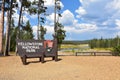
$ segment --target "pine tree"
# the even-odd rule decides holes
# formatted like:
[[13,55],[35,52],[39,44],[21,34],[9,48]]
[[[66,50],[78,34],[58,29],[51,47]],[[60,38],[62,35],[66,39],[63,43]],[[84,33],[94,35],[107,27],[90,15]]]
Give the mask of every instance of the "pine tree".
[[37,33],[37,39],[41,40],[44,39],[44,35],[46,34],[46,28],[45,28],[41,25],[44,23],[45,19],[43,17],[39,16],[44,13],[45,14],[47,7],[44,6],[44,1],[43,0],[39,0],[39,1],[34,0],[32,4],[29,8],[29,13],[32,14],[37,14],[38,16],[38,20]]
[[10,51],[15,51],[16,43],[16,37],[17,31],[17,27],[15,27],[13,18],[11,24],[10,39]]
[[28,39],[33,39],[34,35],[33,37],[33,32],[30,24],[29,21],[27,21],[25,27],[23,27],[23,29],[21,31],[21,39],[27,40]]
[[21,24],[23,26],[21,22],[22,12],[23,14],[23,7],[25,9],[30,7],[31,2],[26,0],[20,0],[21,4],[19,16],[18,26],[17,31],[17,39],[20,39],[21,35],[20,34],[20,30]]
[[67,31],[64,30],[64,26],[62,24],[58,23],[56,23],[57,29],[58,29],[57,32],[57,37],[58,49],[60,49],[61,44],[63,40],[64,40],[66,36],[65,32]]

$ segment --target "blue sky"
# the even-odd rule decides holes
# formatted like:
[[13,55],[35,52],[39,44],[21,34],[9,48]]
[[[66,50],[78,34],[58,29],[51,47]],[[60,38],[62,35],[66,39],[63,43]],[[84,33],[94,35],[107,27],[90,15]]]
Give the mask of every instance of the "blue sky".
[[[73,20],[67,20],[67,22],[65,23],[63,22],[67,31],[67,35],[66,39],[69,40],[86,40],[96,38],[102,38],[100,37],[107,38],[111,38],[117,36],[115,35],[120,35],[120,5],[120,0],[72,0],[71,2],[65,1],[67,0],[62,0],[63,6],[64,4],[63,13],[66,11],[66,14]],[[70,24],[67,24],[68,23]]]
[[[60,24],[61,22],[64,26],[65,31],[66,29],[66,36],[65,40],[87,40],[95,38],[102,38],[100,37],[107,38],[112,38],[118,36],[116,35],[120,35],[120,0],[61,0],[61,4],[62,8],[61,12],[62,16],[60,19]],[[46,17],[46,22],[44,25],[45,28],[47,28],[47,34],[45,35],[45,39],[52,39],[52,35],[54,31],[54,15],[53,11],[54,7],[54,0],[46,0],[45,6],[49,7],[48,8],[47,13],[48,11],[49,16]],[[30,15],[26,12],[24,12],[24,22],[27,22],[25,21],[30,20],[31,24],[35,37],[36,37],[37,23],[37,15]],[[18,12],[16,9],[16,13],[14,15],[16,23],[17,25],[18,17]],[[31,1],[33,0],[29,0]]]
[[[61,0],[63,8],[62,9],[62,19],[61,17],[60,21],[64,26],[66,31],[67,37],[66,35],[66,40],[86,40],[96,38],[102,38],[100,37],[107,38],[112,38],[116,36],[116,35],[120,35],[120,31],[119,33],[120,27],[120,5],[120,0],[72,0],[68,2],[67,0]],[[51,15],[52,17],[52,14]]]

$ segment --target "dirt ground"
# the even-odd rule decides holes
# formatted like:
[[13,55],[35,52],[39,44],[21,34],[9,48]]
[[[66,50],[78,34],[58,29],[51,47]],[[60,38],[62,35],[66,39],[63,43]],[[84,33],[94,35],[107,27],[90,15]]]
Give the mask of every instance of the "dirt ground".
[[7,57],[0,57],[0,80],[120,80],[120,57],[108,56],[59,56],[59,61],[57,62],[51,60],[51,58],[46,58],[45,61],[47,62],[43,63],[37,61],[40,59],[30,59],[26,60],[30,63],[27,65],[23,65],[19,56],[9,56]]

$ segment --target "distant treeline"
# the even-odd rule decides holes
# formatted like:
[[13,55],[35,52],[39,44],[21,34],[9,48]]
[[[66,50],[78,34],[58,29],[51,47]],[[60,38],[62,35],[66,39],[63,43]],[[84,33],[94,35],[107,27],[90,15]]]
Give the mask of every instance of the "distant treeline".
[[118,36],[114,38],[104,39],[102,37],[99,39],[86,40],[82,41],[63,41],[62,45],[63,44],[90,44],[88,45],[92,48],[109,48],[114,47],[120,45],[120,40],[119,36]]
[[89,41],[89,46],[92,48],[109,48],[113,47],[118,46],[120,45],[120,39],[118,35],[117,37],[109,39],[103,39],[101,36],[101,39],[94,39]]

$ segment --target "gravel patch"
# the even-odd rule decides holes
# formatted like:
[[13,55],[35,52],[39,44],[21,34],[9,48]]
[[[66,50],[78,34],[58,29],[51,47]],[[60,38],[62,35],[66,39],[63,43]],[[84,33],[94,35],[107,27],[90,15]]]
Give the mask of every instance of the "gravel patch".
[[51,60],[53,59],[51,58],[45,58],[45,63],[38,62],[39,59],[35,58],[31,59],[28,59],[28,62],[31,62],[27,65],[23,65],[19,56],[10,56],[6,57],[0,57],[0,80],[120,80],[120,57],[108,56],[59,56],[60,61],[56,62]]

